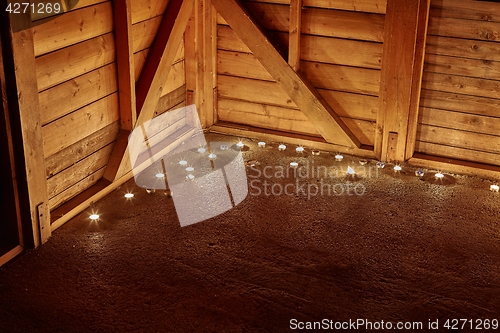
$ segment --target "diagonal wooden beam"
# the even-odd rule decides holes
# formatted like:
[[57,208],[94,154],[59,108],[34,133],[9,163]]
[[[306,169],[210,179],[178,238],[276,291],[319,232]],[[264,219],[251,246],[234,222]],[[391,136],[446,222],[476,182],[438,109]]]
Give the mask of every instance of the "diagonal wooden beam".
[[[183,35],[193,10],[193,0],[171,0],[168,5],[154,43],[151,50],[136,87],[136,108],[138,115],[135,128],[142,126],[147,121],[153,118],[156,107],[161,95],[162,90],[174,61],[177,49],[183,39]],[[106,178],[109,180],[117,180],[131,170],[130,156],[130,152],[127,146],[116,170],[114,177]],[[124,138],[122,137],[120,142],[124,145]]]
[[[182,38],[182,34],[179,34],[174,31],[174,26],[182,22],[182,32],[184,31],[193,7],[193,1],[174,0],[170,0],[165,11],[156,36],[138,80],[136,89],[137,111],[139,117],[144,110],[148,112],[146,116],[142,116],[143,119],[150,119],[153,114],[147,111],[154,111],[157,102],[161,94],[161,87],[165,82],[166,76],[174,60],[177,48]],[[166,50],[170,47],[175,46],[174,50]],[[180,15],[182,6],[184,15]]]
[[341,119],[308,81],[292,69],[279,53],[248,13],[234,0],[212,0],[212,4],[234,31],[271,75],[281,86],[289,96],[316,127],[327,142],[339,144],[346,146],[355,146],[360,147],[361,143],[344,123]]

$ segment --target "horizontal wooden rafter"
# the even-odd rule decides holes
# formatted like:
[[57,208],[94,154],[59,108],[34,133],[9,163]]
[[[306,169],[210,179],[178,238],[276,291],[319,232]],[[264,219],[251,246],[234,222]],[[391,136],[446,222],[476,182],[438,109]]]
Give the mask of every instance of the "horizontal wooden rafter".
[[289,96],[316,127],[319,133],[324,137],[327,142],[334,143],[350,147],[355,146],[359,147],[361,144],[355,136],[335,112],[310,83],[303,77],[292,69],[261,30],[248,13],[234,0],[212,0],[212,4],[259,61],[280,85]]

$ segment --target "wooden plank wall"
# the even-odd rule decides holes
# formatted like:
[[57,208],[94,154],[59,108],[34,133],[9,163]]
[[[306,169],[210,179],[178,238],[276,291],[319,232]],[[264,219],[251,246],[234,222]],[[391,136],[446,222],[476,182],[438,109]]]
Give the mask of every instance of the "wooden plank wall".
[[416,149],[420,153],[495,165],[500,165],[500,3],[465,0],[432,0],[425,61]]
[[[48,183],[49,205],[52,210],[93,185],[102,177],[120,127],[112,3],[108,0],[80,0],[77,6],[64,14],[49,19],[33,20],[36,67],[42,123],[42,131]],[[150,46],[153,41],[167,3],[167,1],[137,0],[132,2],[133,44],[136,82],[139,76]],[[181,103],[183,96],[184,75],[183,46],[181,45],[178,52],[177,60],[162,94],[165,98],[159,105],[159,113]],[[178,97],[172,102],[172,93],[177,91]]]
[[[378,100],[386,0],[341,1],[303,0],[301,27],[301,35],[300,70],[333,108],[363,144],[373,146],[374,142],[376,117],[378,110]],[[218,20],[217,60],[218,120],[248,125],[268,129],[319,136],[313,125],[289,98],[219,15]],[[289,0],[260,0],[243,2],[247,8],[264,28],[283,55],[287,56],[290,9]]]

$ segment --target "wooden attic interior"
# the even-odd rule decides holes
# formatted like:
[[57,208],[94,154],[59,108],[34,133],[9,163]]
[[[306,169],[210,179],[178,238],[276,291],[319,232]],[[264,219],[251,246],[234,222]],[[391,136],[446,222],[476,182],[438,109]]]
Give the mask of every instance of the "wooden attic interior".
[[[490,1],[460,0],[243,0],[164,0],[82,0],[62,2],[64,12],[57,15],[36,15],[2,12],[1,27],[2,145],[2,158],[11,162],[1,167],[6,178],[4,189],[11,200],[2,203],[11,210],[8,231],[18,242],[7,241],[1,246],[2,264],[26,248],[36,247],[49,239],[53,231],[132,177],[127,148],[127,139],[132,130],[151,118],[187,105],[196,104],[203,129],[218,133],[285,143],[383,161],[395,162],[500,180],[500,4]],[[163,132],[179,130],[187,120],[181,119]],[[14,2],[2,0],[2,8]]]

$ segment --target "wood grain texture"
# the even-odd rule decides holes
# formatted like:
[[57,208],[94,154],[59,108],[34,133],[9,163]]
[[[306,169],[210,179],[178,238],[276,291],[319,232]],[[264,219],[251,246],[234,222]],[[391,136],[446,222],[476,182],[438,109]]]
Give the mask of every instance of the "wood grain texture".
[[[62,7],[63,12],[67,12],[76,10],[82,8],[87,7],[108,1],[110,0],[78,0],[74,6],[75,7],[65,7],[67,8]],[[42,14],[36,13],[31,14],[31,19],[33,23],[33,25],[37,25],[40,20],[50,17],[56,16],[60,14],[54,12],[50,13],[46,13],[46,12]],[[39,1],[36,2],[39,3]]]
[[220,120],[235,123],[239,123],[264,128],[273,129],[281,131],[301,133],[319,136],[319,134],[313,125],[300,110],[245,101],[222,98],[218,100],[218,116]]
[[496,99],[500,96],[500,81],[459,76],[437,73],[424,72],[423,79],[423,87],[424,89],[468,95],[482,97],[486,97]]
[[387,6],[382,69],[380,83],[379,113],[377,117],[377,127],[375,141],[375,151],[377,155],[383,161],[393,160],[402,162],[409,158],[413,155],[413,147],[417,130],[417,119],[418,115],[423,62],[425,51],[425,38],[427,34],[427,22],[430,0],[415,0],[402,2],[395,0],[388,0]]
[[384,38],[384,30],[385,16],[380,14],[373,14],[316,8],[306,8],[302,11],[302,33],[307,34],[332,37],[347,38],[347,39],[383,42]]
[[[496,153],[492,153],[464,148],[462,148],[422,141],[417,141],[416,146],[416,150],[421,153],[431,155],[460,160],[464,160],[474,162],[500,166],[500,155]],[[439,168],[439,170],[444,170],[447,168],[443,162],[443,167]],[[471,175],[477,176],[477,170]],[[462,173],[464,172],[457,169],[458,172]]]
[[420,124],[417,135],[417,140],[442,145],[487,152],[496,154],[500,153],[500,136],[496,135],[491,135],[462,131],[455,129],[446,128]]
[[478,21],[458,19],[454,18],[430,17],[429,22],[429,34],[434,35],[459,38],[498,42],[500,39],[500,28],[498,22]]
[[47,204],[48,200],[43,151],[41,112],[37,98],[38,90],[37,85],[34,47],[35,39],[34,32],[31,28],[30,13],[18,14],[5,12],[1,15],[2,23],[2,45],[4,74],[7,82],[9,110],[10,114],[17,115],[18,127],[18,136],[23,139],[21,143],[22,149],[20,159],[24,159],[22,170],[18,173],[24,177],[18,179],[18,186],[23,193],[20,197],[24,197],[23,208],[21,212],[25,227],[24,234],[26,247],[36,247],[46,242],[51,235],[49,209]]
[[253,54],[218,50],[217,55],[217,73],[224,75],[235,76],[275,82],[274,79]]
[[161,97],[156,108],[154,115],[155,117],[169,110],[173,109],[177,106],[183,103],[186,104],[186,86],[184,85],[175,90]]
[[98,170],[106,166],[109,157],[113,148],[113,144],[108,144],[108,145],[77,162],[73,165],[63,170],[47,180],[47,191],[50,199],[94,173]]
[[431,54],[427,54],[425,58],[424,70],[427,72],[447,74],[459,76],[471,77],[490,80],[500,80],[500,61],[483,60],[462,58]]
[[420,112],[419,119],[420,124],[442,127],[475,133],[495,135],[500,135],[500,114],[495,117],[491,117],[453,111],[428,108],[423,107]]
[[479,115],[494,117],[499,117],[500,113],[500,99],[495,99],[452,93],[429,90],[423,89],[421,97],[421,106],[431,108],[454,111]]
[[43,141],[43,150],[45,158],[49,157],[79,141],[87,137],[93,133],[119,120],[118,103],[118,94],[114,93],[91,104],[46,125],[42,127]]
[[120,128],[119,122],[115,122],[95,132],[90,135],[45,159],[46,171],[46,177],[49,178],[74,164],[114,141]]
[[109,33],[62,49],[36,58],[36,70],[38,90],[42,91],[74,78],[111,63],[115,61],[116,53],[113,34]]
[[247,79],[232,76],[218,75],[218,93],[220,98],[238,99],[246,101],[291,108],[297,108],[297,106],[280,86],[278,83],[273,82]]
[[231,27],[245,43],[259,61],[282,87],[291,98],[301,109],[315,126],[325,139],[330,142],[336,142],[347,145],[358,145],[360,144],[354,135],[318,93],[307,79],[297,74],[283,59],[280,54],[258,27],[239,5],[239,4],[232,0],[216,0],[212,2],[217,11],[221,14]]
[[54,87],[44,91],[39,94],[39,99],[42,125],[44,125],[70,113],[80,108],[117,91],[116,72],[116,65],[112,63]]
[[138,52],[150,47],[155,37],[161,22],[161,16],[157,16],[152,18],[132,25],[133,49],[134,53]]
[[335,9],[373,13],[385,14],[387,4],[387,0],[326,0],[303,0],[303,5],[305,6],[322,8]]
[[289,33],[288,56],[288,62],[292,68],[296,71],[300,68],[301,46],[301,20],[302,4],[302,0],[291,0],[290,7],[290,16]]
[[39,56],[101,35],[111,32],[113,29],[113,22],[112,7],[110,2],[106,2],[87,7],[66,13],[54,18],[50,18],[39,21],[37,26],[33,27],[33,35],[35,52],[35,56]]
[[301,67],[304,74],[316,88],[328,89],[333,90],[356,93],[374,96],[378,96],[380,87],[380,70],[375,70],[318,63],[309,62],[303,61]]
[[162,15],[166,8],[169,1],[167,0],[162,0],[158,1],[152,0],[135,0],[131,2],[132,8],[131,6],[132,14],[132,24],[136,24],[136,23],[144,21],[154,17]]
[[[57,208],[69,201],[73,198],[83,193],[87,190],[91,189],[93,185],[99,182],[103,178],[105,168],[103,167],[94,173],[88,176],[72,186],[53,197],[49,201],[49,205],[52,213],[57,212]],[[51,225],[53,231],[55,230],[54,225]],[[84,208],[80,208],[80,212],[83,211]],[[68,218],[68,216],[64,216],[64,219]],[[54,214],[57,215],[57,213]],[[58,222],[61,223],[61,221]]]
[[435,54],[473,59],[479,59],[487,61],[500,61],[500,43],[495,43],[493,42],[454,38],[438,36],[427,36],[426,54]]
[[488,1],[464,0],[457,1],[455,0],[433,0],[431,3],[431,16],[436,17],[442,17],[463,19],[494,22],[500,22],[500,9],[499,5]]
[[220,50],[226,50],[231,51],[251,53],[250,49],[246,45],[229,26],[225,25],[217,25],[217,48]]
[[375,121],[378,113],[378,97],[374,96],[356,94],[337,91],[321,89],[318,90],[325,99],[338,113],[342,118],[353,118],[371,121]]
[[304,35],[301,40],[301,59],[306,61],[326,63],[340,65],[373,69],[381,69],[383,44],[379,43],[336,38],[331,38],[318,36]]

